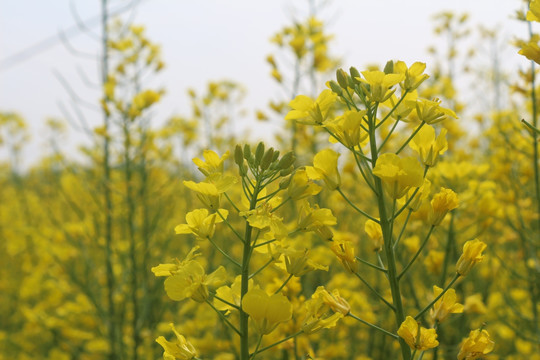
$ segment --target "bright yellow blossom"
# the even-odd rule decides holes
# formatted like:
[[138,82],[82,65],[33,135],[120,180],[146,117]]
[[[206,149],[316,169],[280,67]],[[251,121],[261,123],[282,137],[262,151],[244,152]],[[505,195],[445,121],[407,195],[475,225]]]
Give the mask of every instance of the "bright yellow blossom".
[[332,121],[329,121],[324,125],[333,135],[328,139],[333,143],[339,142],[348,148],[352,149],[361,146],[362,142],[367,139],[368,133],[361,127],[363,120],[364,115],[365,117],[367,111],[357,111],[351,110],[345,112],[343,115],[338,117]]
[[450,189],[447,189],[443,187],[439,193],[435,194],[431,202],[431,206],[430,211],[428,216],[428,220],[432,225],[436,226],[440,225],[440,224],[448,212],[458,207],[458,198],[456,193]]
[[345,268],[347,270],[352,273],[356,272],[357,266],[355,255],[354,248],[351,242],[347,240],[343,240],[335,239],[330,247],[330,248],[338,258],[342,264]]
[[161,264],[155,267],[152,267],[151,270],[156,277],[163,276],[170,276],[175,274],[195,258],[201,255],[198,251],[200,247],[195,245],[190,251],[186,257],[182,261],[176,260],[176,263],[172,264]]
[[419,162],[414,157],[408,157],[402,158],[392,153],[386,153],[379,157],[373,170],[373,174],[380,178],[387,193],[394,199],[398,199],[404,196],[410,188],[422,186],[423,180],[423,171]]
[[476,329],[470,332],[469,337],[463,340],[458,356],[458,360],[474,360],[478,359],[491,352],[494,348],[495,343],[491,339],[489,333],[485,330]]
[[311,196],[318,194],[322,188],[318,185],[310,181],[309,180],[307,173],[305,169],[299,169],[293,174],[290,182],[287,188],[287,194],[291,199],[296,201]]
[[395,90],[390,90],[391,87],[399,83],[405,78],[405,74],[386,74],[381,71],[365,71],[361,73],[365,79],[359,78],[356,79],[370,86],[368,88],[364,86],[366,94],[370,101],[375,102],[382,102],[386,101],[390,97],[391,97]]
[[186,214],[186,220],[187,224],[181,224],[176,226],[175,229],[176,234],[194,234],[197,240],[205,240],[214,236],[215,229],[215,224],[222,222],[224,217],[226,219],[228,215],[228,211],[224,209],[219,209],[217,210],[221,216],[216,213],[210,214],[207,209],[197,209]]
[[[435,321],[440,322],[444,321],[450,314],[455,313],[462,313],[464,308],[462,304],[457,303],[457,299],[456,294],[454,289],[449,289],[433,306],[433,307],[430,311],[431,318]],[[441,294],[443,289],[437,286],[433,286],[434,298]]]
[[[241,275],[238,275],[230,286],[225,285],[220,287],[216,290],[216,296],[230,303],[240,307],[241,303]],[[226,315],[227,314],[236,309],[228,304],[214,297],[214,306],[219,310],[226,311]],[[251,289],[253,285],[253,279],[248,279],[248,289]]]
[[259,288],[252,288],[244,296],[242,300],[242,308],[250,317],[253,321],[257,332],[262,335],[266,335],[272,332],[277,326],[280,323],[290,320],[292,316],[292,305],[286,297],[280,294],[275,294],[270,296],[263,290]]
[[307,273],[315,270],[319,270],[328,271],[328,266],[324,266],[316,262],[309,258],[309,249],[299,250],[292,249],[281,249],[280,251],[284,256],[285,268],[288,274],[299,277]]
[[333,215],[331,210],[325,208],[321,209],[316,205],[312,208],[306,200],[304,205],[299,212],[298,229],[302,231],[315,231],[319,228],[325,226],[331,226],[336,225],[337,221],[336,217]]
[[313,166],[305,166],[306,172],[309,178],[315,180],[323,180],[328,188],[331,190],[337,189],[341,185],[341,180],[337,165],[338,157],[341,155],[330,149],[325,149],[315,154],[313,161]]
[[441,101],[439,99],[435,99],[432,101],[425,99],[419,98],[416,102],[416,112],[419,119],[424,122],[428,124],[434,124],[443,121],[449,117],[458,118],[454,111],[440,106]]
[[164,349],[163,358],[166,360],[189,360],[194,358],[198,356],[197,351],[191,343],[185,339],[185,337],[178,333],[173,324],[171,322],[170,326],[172,330],[176,336],[177,340],[176,342],[170,342],[166,340],[163,336],[159,336],[156,340]]
[[411,316],[407,316],[404,322],[400,326],[397,332],[400,337],[404,339],[407,344],[413,349],[424,351],[438,346],[437,335],[435,329],[427,329],[423,327],[419,326],[418,322],[413,318]]
[[533,41],[529,41],[529,42],[523,44],[521,48],[518,53],[519,54],[524,56],[528,59],[535,62],[535,63],[540,64],[540,48],[537,42]]
[[397,61],[394,66],[394,72],[405,75],[405,79],[399,83],[402,89],[410,91],[416,89],[424,81],[430,76],[423,73],[426,67],[426,63],[416,62],[408,68],[404,61]]
[[463,276],[467,274],[472,268],[475,264],[483,260],[483,256],[482,252],[486,249],[487,245],[478,239],[474,239],[466,242],[463,248],[463,252],[458,261],[456,265],[456,270],[459,275]]
[[350,312],[350,306],[348,302],[340,296],[339,291],[336,289],[333,290],[332,293],[328,292],[323,286],[318,287],[316,292],[319,292],[319,296],[321,296],[324,303],[330,307],[334,312],[344,314],[342,315],[347,316]]
[[367,220],[364,227],[364,230],[371,240],[373,244],[373,250],[376,251],[381,251],[382,247],[383,247],[384,241],[381,227],[379,224],[372,220]]
[[214,287],[219,285],[225,281],[226,277],[225,267],[221,266],[212,273],[208,275],[206,274],[204,269],[200,263],[196,261],[192,261],[183,267],[176,273],[166,279],[164,284],[166,293],[172,300],[179,301],[188,298],[190,298],[198,302],[203,302],[208,298],[209,294],[208,287]]
[[206,176],[217,173],[223,173],[224,169],[224,161],[230,156],[228,151],[223,154],[221,158],[214,151],[210,150],[204,150],[203,153],[204,161],[198,158],[194,158],[193,161],[200,171]]
[[196,183],[192,181],[184,181],[183,184],[190,189],[196,192],[197,196],[205,206],[212,210],[217,210],[219,207],[221,195],[237,182],[236,178],[232,176],[223,176],[219,173],[215,173],[215,174],[208,176],[204,182]]
[[339,305],[325,296],[328,292],[320,285],[310,299],[305,302],[305,306],[307,314],[301,329],[307,334],[311,334],[325,328],[330,328],[335,326],[339,320],[345,316],[343,312],[347,311],[346,310],[345,302]]
[[443,154],[448,148],[446,137],[447,130],[443,128],[437,137],[435,137],[435,129],[429,125],[424,125],[418,132],[409,144],[411,149],[418,153],[423,164],[427,166],[434,166],[437,162],[438,156]]
[[540,1],[538,0],[531,0],[530,4],[529,5],[529,9],[526,16],[526,20],[529,21],[533,21],[540,22]]
[[294,120],[301,124],[312,125],[322,125],[326,120],[338,96],[330,90],[327,89],[322,91],[315,101],[304,95],[298,95],[288,105],[293,109],[285,116],[285,120]]
[[[431,188],[431,182],[425,177],[423,184],[418,189],[418,191],[414,188],[409,189],[404,198],[399,201],[404,204],[408,202],[407,208],[412,211],[418,211],[424,200],[426,200],[430,194]],[[413,199],[409,203],[408,201],[413,195],[415,194]]]

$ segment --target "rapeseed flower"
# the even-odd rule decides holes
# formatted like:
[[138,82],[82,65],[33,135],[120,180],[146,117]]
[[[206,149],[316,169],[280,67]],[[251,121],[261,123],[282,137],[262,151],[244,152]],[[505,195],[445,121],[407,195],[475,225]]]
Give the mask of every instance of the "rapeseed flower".
[[491,352],[494,348],[495,343],[491,339],[489,333],[485,330],[476,329],[470,332],[469,336],[463,340],[458,356],[458,360],[473,360],[478,359]]
[[306,172],[309,178],[315,180],[323,180],[328,188],[331,190],[337,189],[341,184],[341,178],[337,166],[337,162],[340,155],[331,149],[325,149],[315,154],[313,161],[313,166],[305,166]]
[[428,221],[434,226],[438,226],[442,221],[448,212],[458,207],[458,203],[459,205],[457,194],[450,189],[442,188],[439,193],[435,194],[431,202],[431,206],[430,211],[428,217]]
[[172,330],[176,336],[177,340],[176,342],[170,342],[166,340],[163,336],[159,336],[156,340],[164,349],[163,358],[166,360],[190,360],[198,356],[198,354],[194,346],[190,342],[185,339],[185,337],[178,333],[173,324],[171,322],[170,326]]
[[249,315],[253,322],[258,333],[262,335],[266,335],[270,333],[281,323],[290,320],[292,316],[292,305],[286,297],[280,294],[269,295],[263,290],[259,288],[252,288],[244,296],[242,300],[242,309]]
[[400,326],[397,332],[400,337],[404,339],[407,344],[413,349],[424,351],[436,347],[440,344],[437,340],[437,334],[435,329],[428,329],[421,327],[415,319],[410,316],[407,316],[404,322]]
[[427,166],[434,166],[437,162],[438,156],[443,154],[448,148],[446,137],[447,130],[443,128],[436,138],[434,128],[428,125],[424,125],[418,132],[409,144],[411,149],[418,153],[423,164]]
[[[430,314],[433,320],[439,322],[439,323],[445,320],[450,314],[455,313],[462,313],[464,308],[462,304],[457,303],[457,299],[456,294],[454,289],[450,289],[432,306],[434,307],[430,310]],[[438,296],[442,293],[443,289],[437,286],[433,286],[434,297]]]
[[198,209],[188,213],[186,216],[186,220],[187,224],[181,224],[176,226],[175,229],[176,234],[194,234],[197,240],[205,240],[214,236],[215,229],[215,223],[221,223],[228,215],[228,211],[224,209],[218,209],[220,216],[216,213],[210,214],[207,209]]
[[165,280],[165,290],[167,294],[172,300],[179,301],[189,298],[197,302],[205,302],[209,295],[208,287],[213,287],[218,286],[225,281],[227,276],[225,268],[221,266],[212,273],[208,275],[206,274],[204,269],[198,261],[191,261]]
[[301,124],[312,125],[322,125],[327,119],[333,106],[337,99],[337,95],[330,90],[326,89],[321,92],[315,101],[309,97],[304,95],[298,95],[288,105],[293,109],[285,116],[285,120],[294,120]]
[[468,273],[476,263],[483,261],[483,256],[482,252],[486,249],[487,245],[477,239],[465,242],[463,249],[463,252],[458,261],[456,265],[456,270],[459,275],[464,276],[468,274]]
[[422,186],[423,180],[423,171],[419,162],[414,157],[408,157],[402,158],[392,153],[386,153],[379,157],[373,170],[373,174],[380,178],[386,191],[392,199],[398,199],[404,196],[410,188]]

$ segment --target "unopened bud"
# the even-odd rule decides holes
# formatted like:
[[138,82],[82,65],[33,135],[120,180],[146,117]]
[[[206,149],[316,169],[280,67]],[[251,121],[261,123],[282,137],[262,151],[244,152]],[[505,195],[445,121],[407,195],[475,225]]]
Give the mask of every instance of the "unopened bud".
[[341,95],[343,92],[342,88],[336,82],[332,80],[333,81],[329,81],[329,85],[331,90],[335,93],[339,95]]
[[294,166],[292,164],[291,166],[287,168],[280,171],[280,176],[286,176],[291,174],[294,170]]
[[350,67],[350,74],[353,79],[357,81],[356,78],[360,78],[361,76],[359,71],[354,67]]
[[284,189],[288,188],[291,182],[292,178],[292,176],[290,176],[283,178],[279,183],[279,188],[283,190]]
[[234,159],[235,163],[238,165],[242,164],[243,162],[243,153],[242,148],[241,146],[237,144],[235,148]]
[[341,68],[336,71],[336,75],[337,81],[340,87],[346,89],[348,86],[348,76],[346,72],[342,69]]
[[256,148],[255,153],[255,159],[256,165],[260,164],[261,161],[263,157],[265,149],[264,147],[264,143],[260,141]]
[[384,73],[386,74],[390,74],[394,72],[394,64],[392,60],[391,60],[387,62],[384,68]]
[[274,150],[275,149],[271,148],[267,150],[265,154],[264,154],[260,163],[260,167],[263,171],[264,170],[268,169],[272,161],[274,154]]
[[278,167],[280,169],[286,169],[293,165],[295,161],[296,160],[294,155],[293,152],[288,152],[283,156],[279,162]]

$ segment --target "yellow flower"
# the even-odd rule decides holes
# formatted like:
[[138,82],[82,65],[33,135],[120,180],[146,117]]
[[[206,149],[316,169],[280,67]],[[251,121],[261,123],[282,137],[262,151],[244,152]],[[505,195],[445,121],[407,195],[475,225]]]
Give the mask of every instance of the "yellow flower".
[[242,300],[242,309],[250,316],[253,321],[257,331],[262,335],[266,335],[270,333],[276,328],[279,323],[289,321],[292,316],[292,305],[286,297],[280,294],[275,294],[270,296],[264,291],[258,288],[255,288],[248,291],[244,296]]
[[272,211],[274,202],[277,198],[274,198],[269,201],[264,202],[255,209],[239,212],[240,216],[244,216],[252,227],[257,228],[263,230],[269,230],[274,236],[278,238],[282,238],[288,234],[287,230],[282,222],[282,218],[277,216],[275,212]]
[[220,209],[216,210],[222,215],[220,216],[216,213],[209,215],[208,209],[198,209],[186,214],[186,220],[187,224],[181,224],[175,227],[176,234],[194,234],[197,240],[205,240],[214,236],[215,228],[215,224],[223,221],[222,217],[226,219],[228,215],[228,211],[224,209]]
[[383,102],[390,98],[395,91],[396,90],[390,90],[391,87],[397,84],[405,78],[405,74],[386,74],[381,71],[365,71],[361,73],[365,79],[359,78],[356,79],[370,86],[368,88],[364,86],[365,92],[370,101],[375,102]]
[[205,206],[212,210],[217,210],[219,207],[221,195],[237,182],[236,178],[232,176],[223,176],[219,173],[215,173],[207,177],[207,178],[204,182],[196,183],[192,181],[184,181],[183,184],[190,189],[196,192],[197,196]]
[[302,231],[315,231],[319,228],[326,226],[332,226],[337,224],[337,219],[332,213],[330,209],[325,208],[321,209],[316,205],[313,209],[306,200],[304,205],[299,212],[298,229]]
[[400,337],[404,339],[407,344],[413,349],[424,351],[438,346],[437,335],[435,329],[427,329],[419,326],[418,322],[413,318],[411,316],[407,316],[404,322],[400,326],[397,332]]
[[305,166],[306,172],[309,178],[315,180],[323,180],[328,188],[331,190],[337,189],[341,185],[341,180],[337,165],[338,157],[341,155],[330,149],[325,149],[315,154],[313,161],[313,166]]
[[163,276],[170,276],[175,274],[195,258],[201,255],[198,251],[200,247],[195,245],[190,251],[186,257],[182,261],[176,260],[176,264],[161,264],[155,267],[152,267],[151,270],[156,277]]
[[324,126],[335,136],[330,136],[330,142],[335,143],[338,141],[348,148],[355,148],[362,145],[360,144],[368,138],[368,134],[361,126],[364,117],[367,111],[356,111],[352,110],[350,111],[346,111],[343,115],[338,117],[332,121],[328,121]]
[[[222,286],[216,289],[216,296],[230,303],[240,307],[241,303],[241,275],[238,275],[230,286]],[[219,310],[226,311],[226,315],[227,314],[236,309],[230,305],[227,304],[216,298],[215,297],[213,301],[215,307]],[[253,285],[253,280],[249,278],[248,283],[248,289],[251,289]]]
[[473,360],[478,359],[491,352],[494,347],[494,343],[491,339],[489,333],[485,330],[476,329],[470,332],[469,337],[463,340],[458,356],[458,360]]
[[[454,289],[449,289],[433,306],[433,307],[430,311],[431,316],[434,321],[441,322],[445,320],[450,314],[455,313],[462,313],[464,308],[462,304],[457,303],[457,299],[456,294]],[[435,285],[433,288],[434,293],[434,297],[439,296],[442,292],[443,289]]]
[[352,273],[356,272],[357,267],[356,256],[355,258],[354,248],[351,242],[346,240],[341,240],[335,239],[330,247],[330,248],[338,258],[342,264],[345,268],[347,270]]
[[134,118],[141,115],[142,111],[148,108],[152,105],[160,100],[161,94],[158,92],[151,90],[146,90],[136,95],[133,99],[129,110],[129,114],[130,118]]
[[229,156],[229,152],[224,153],[221,159],[214,151],[210,150],[204,150],[203,153],[204,161],[198,158],[194,158],[193,161],[200,171],[206,176],[217,173],[223,173],[224,167],[224,162]]
[[458,207],[458,198],[456,193],[450,189],[447,189],[443,187],[439,193],[435,194],[431,202],[431,206],[428,217],[428,221],[435,226],[441,225],[440,224],[448,212]]
[[226,278],[226,270],[222,265],[212,273],[208,275],[206,274],[204,269],[200,263],[196,261],[191,261],[183,267],[176,273],[170,276],[164,282],[166,294],[173,300],[178,301],[188,298],[198,302],[205,302],[209,295],[208,287],[214,287],[224,282]]
[[435,138],[435,129],[429,125],[424,125],[418,132],[409,144],[412,150],[418,153],[423,164],[427,166],[433,166],[437,163],[438,156],[443,154],[448,148],[446,137],[447,129],[442,129],[439,135]]
[[424,122],[428,124],[434,124],[443,121],[449,117],[458,118],[454,111],[439,106],[441,102],[438,98],[432,101],[425,99],[417,99],[416,104],[416,112],[419,119]]
[[321,190],[320,186],[310,181],[309,180],[306,170],[302,169],[298,169],[292,176],[291,180],[287,188],[287,193],[290,198],[296,201],[311,196],[318,194]]
[[170,342],[166,340],[163,336],[159,336],[156,340],[164,349],[163,358],[172,360],[176,359],[183,360],[189,360],[194,358],[198,356],[197,352],[193,345],[188,341],[182,335],[178,333],[173,324],[171,322],[170,326],[172,330],[176,336],[177,340],[176,342]]
[[364,227],[364,230],[371,240],[373,244],[373,250],[376,251],[381,251],[382,247],[384,243],[383,237],[382,230],[380,225],[374,221],[370,220],[367,220]]
[[528,59],[535,62],[535,63],[540,64],[540,48],[537,42],[531,41],[530,42],[524,43],[523,44],[521,50],[517,53],[524,56]]
[[540,1],[538,0],[532,0],[529,5],[529,9],[526,16],[526,20],[529,21],[534,21],[539,22],[540,20]]
[[324,89],[315,101],[304,95],[298,95],[288,105],[293,109],[285,116],[285,120],[295,120],[299,123],[310,125],[323,125],[328,116],[338,96],[331,91],[332,90]]
[[310,299],[305,302],[306,313],[306,317],[302,326],[303,333],[311,334],[325,328],[330,328],[335,326],[339,320],[345,316],[344,313],[347,307],[344,303],[339,304],[333,299],[328,298],[327,295],[331,296],[322,286],[317,288],[317,289]]
[[[426,177],[423,183],[416,193],[413,199],[408,203],[407,208],[413,211],[418,211],[424,200],[426,200],[430,194],[431,188],[431,183]],[[416,190],[415,188],[409,189],[404,198],[399,201],[403,206],[412,197]]]
[[286,249],[282,249],[281,252],[284,256],[285,264],[286,271],[290,274],[294,276],[299,277],[305,274],[314,270],[321,270],[328,271],[328,266],[324,266],[319,264],[315,262],[309,258],[309,252],[307,249],[303,250]]
[[330,307],[334,312],[344,314],[342,315],[347,316],[350,312],[350,306],[348,302],[339,295],[339,291],[336,289],[330,293],[322,286],[317,288],[316,292],[319,292],[319,296],[321,296],[324,303]]
[[426,63],[416,62],[408,68],[404,61],[398,61],[394,66],[394,72],[405,75],[405,79],[399,84],[404,90],[408,90],[410,91],[416,89],[424,81],[430,76],[423,73],[426,67]]
[[475,264],[482,261],[483,257],[482,252],[486,249],[487,245],[477,239],[465,242],[463,249],[463,253],[458,260],[456,266],[456,270],[459,275],[464,276],[470,271]]
[[415,158],[411,157],[400,158],[400,157],[392,153],[387,153],[381,155],[377,160],[376,165],[373,170],[373,174],[380,178],[387,193],[394,199],[398,199],[404,196],[410,188],[422,186],[423,180],[423,171],[421,165]]

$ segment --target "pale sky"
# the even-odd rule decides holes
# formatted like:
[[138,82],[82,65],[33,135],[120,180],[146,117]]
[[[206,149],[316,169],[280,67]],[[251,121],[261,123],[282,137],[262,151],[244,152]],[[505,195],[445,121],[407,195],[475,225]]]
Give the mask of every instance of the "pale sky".
[[[143,0],[134,15],[134,23],[145,25],[150,39],[162,46],[166,68],[153,84],[167,88],[167,94],[156,113],[157,121],[162,121],[172,114],[189,114],[186,92],[188,86],[201,91],[209,80],[230,79],[242,84],[248,90],[244,106],[249,109],[264,108],[269,98],[281,98],[281,91],[269,76],[270,69],[265,60],[266,55],[277,49],[268,41],[270,37],[294,18],[304,18],[308,8],[308,0]],[[67,51],[61,42],[21,63],[5,68],[7,58],[72,26],[75,22],[70,9],[70,2],[76,7],[81,18],[88,19],[99,14],[99,1],[81,0],[1,0],[0,5],[0,111],[14,111],[20,113],[31,126],[33,138],[27,159],[35,158],[40,143],[44,120],[49,117],[62,117],[58,103],[68,103],[68,96],[54,75],[56,70],[70,81],[72,87],[82,98],[96,102],[78,75],[78,68],[83,70],[90,79],[98,79],[96,60],[99,47],[92,37],[82,34],[73,37],[71,42],[75,48],[93,55],[93,59],[78,59]],[[432,15],[443,10],[451,10],[459,14],[469,12],[471,25],[481,24],[489,28],[498,27],[505,41],[526,34],[525,25],[509,18],[523,2],[516,0],[333,0],[321,13],[321,18],[328,23],[327,30],[336,37],[330,48],[332,53],[342,58],[344,68],[355,66],[360,69],[367,64],[382,64],[391,59],[404,60],[409,64],[415,61],[427,62],[429,71],[429,57],[426,50],[429,45],[438,45],[432,34]],[[502,59],[502,64],[524,64],[511,46]],[[82,136],[74,132],[70,142],[77,143]],[[99,26],[92,26],[97,34]]]

